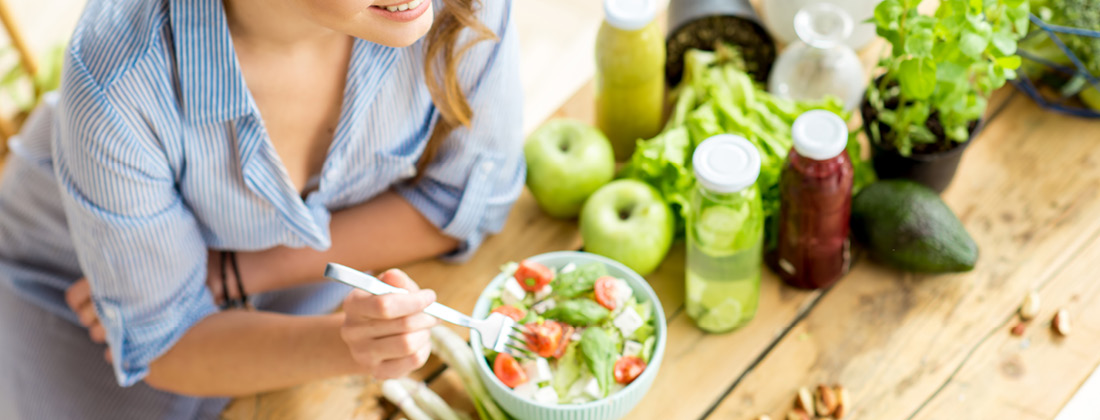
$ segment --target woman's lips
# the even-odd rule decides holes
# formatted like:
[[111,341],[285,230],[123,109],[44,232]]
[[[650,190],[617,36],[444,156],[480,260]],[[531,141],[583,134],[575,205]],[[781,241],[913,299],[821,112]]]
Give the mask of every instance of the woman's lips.
[[413,0],[399,4],[384,6],[370,6],[371,11],[391,20],[401,22],[409,22],[418,18],[426,12],[430,5],[431,0]]

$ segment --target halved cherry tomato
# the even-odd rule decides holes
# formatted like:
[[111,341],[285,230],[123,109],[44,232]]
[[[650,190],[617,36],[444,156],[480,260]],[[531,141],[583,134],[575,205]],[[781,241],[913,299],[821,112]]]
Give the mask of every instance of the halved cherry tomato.
[[572,326],[562,323],[562,330],[563,330],[561,339],[557,349],[553,352],[553,357],[559,359],[563,357],[571,341],[572,336],[575,330]]
[[495,375],[506,385],[512,389],[527,382],[528,380],[526,373],[516,359],[512,355],[505,353],[499,353],[494,362],[493,370]]
[[542,323],[530,323],[526,325],[527,332],[525,334],[528,348],[537,354],[542,357],[551,357],[557,351],[561,341],[563,332],[562,324],[552,321],[546,321]]
[[511,305],[502,305],[492,310],[492,313],[499,313],[507,316],[517,322],[521,321],[526,315],[526,311]]
[[644,370],[646,367],[646,363],[640,358],[636,356],[624,356],[617,361],[614,366],[614,377],[617,382],[624,385],[628,384],[635,380]]
[[514,278],[516,279],[523,289],[529,292],[535,292],[541,289],[552,281],[553,277],[553,273],[551,269],[539,263],[525,260],[520,263],[514,274]]
[[616,309],[617,303],[615,300],[615,290],[617,286],[617,279],[610,276],[604,276],[597,279],[594,285],[595,299],[599,304],[610,310]]

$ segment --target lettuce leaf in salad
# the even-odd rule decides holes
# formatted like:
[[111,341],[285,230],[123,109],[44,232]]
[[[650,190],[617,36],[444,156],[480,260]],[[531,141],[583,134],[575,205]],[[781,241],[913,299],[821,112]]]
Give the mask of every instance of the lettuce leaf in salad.
[[557,296],[565,298],[574,298],[589,292],[593,290],[596,280],[600,277],[608,275],[606,267],[601,263],[592,263],[577,267],[576,269],[567,273],[558,274],[552,283],[553,293]]
[[584,298],[578,298],[557,303],[555,307],[543,313],[544,318],[562,321],[573,326],[581,326],[586,327],[598,324],[607,319],[611,312],[593,300]]
[[569,397],[569,391],[582,375],[583,371],[584,363],[579,354],[578,342],[574,342],[569,344],[562,358],[558,359],[552,380],[552,386],[564,404],[569,402],[565,399]]
[[656,343],[656,336],[651,336],[643,342],[642,352],[640,356],[648,365],[650,361],[654,351]]

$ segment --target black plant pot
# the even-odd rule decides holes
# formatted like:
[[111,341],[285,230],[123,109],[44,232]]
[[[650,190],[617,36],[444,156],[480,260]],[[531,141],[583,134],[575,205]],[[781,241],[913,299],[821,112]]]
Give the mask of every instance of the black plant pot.
[[970,135],[966,142],[954,143],[950,149],[929,153],[912,152],[909,156],[903,156],[894,148],[886,148],[874,141],[871,133],[870,124],[878,124],[879,132],[885,134],[890,128],[876,119],[876,111],[868,102],[865,96],[861,108],[863,128],[871,147],[873,167],[880,179],[894,179],[899,178],[912,180],[925,185],[941,194],[952,182],[963,153],[980,131],[984,124],[984,118],[971,122],[969,129]]
[[670,0],[668,11],[668,23],[666,77],[669,86],[677,86],[683,75],[683,55],[690,49],[714,50],[717,42],[725,42],[738,47],[745,61],[746,71],[762,84],[766,81],[777,54],[775,42],[760,22],[759,18],[749,0]]

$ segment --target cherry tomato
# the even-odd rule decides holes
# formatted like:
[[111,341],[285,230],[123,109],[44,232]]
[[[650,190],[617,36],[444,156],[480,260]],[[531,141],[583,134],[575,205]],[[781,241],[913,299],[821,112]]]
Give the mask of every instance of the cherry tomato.
[[595,299],[599,304],[610,310],[616,309],[617,303],[615,300],[615,289],[618,287],[616,278],[609,276],[604,276],[597,279],[594,285]]
[[640,358],[636,356],[624,356],[617,361],[614,366],[614,377],[617,382],[624,385],[628,384],[635,380],[644,370],[646,367],[646,363]]
[[492,313],[499,313],[507,316],[517,322],[521,321],[526,315],[526,311],[511,305],[502,305],[492,310]]
[[526,260],[522,261],[513,276],[519,283],[523,289],[529,292],[535,292],[541,289],[552,281],[553,277],[553,273],[551,269],[539,263]]
[[512,355],[505,353],[499,353],[494,362],[493,370],[498,379],[510,388],[514,388],[527,382],[528,380],[526,373],[516,359]]
[[559,359],[563,357],[570,343],[573,334],[575,330],[572,326],[562,323],[562,336],[559,344],[552,357]]
[[529,349],[542,357],[552,357],[558,349],[562,339],[563,331],[562,324],[552,321],[547,321],[542,323],[530,323],[526,325],[527,332],[525,334],[525,338]]

